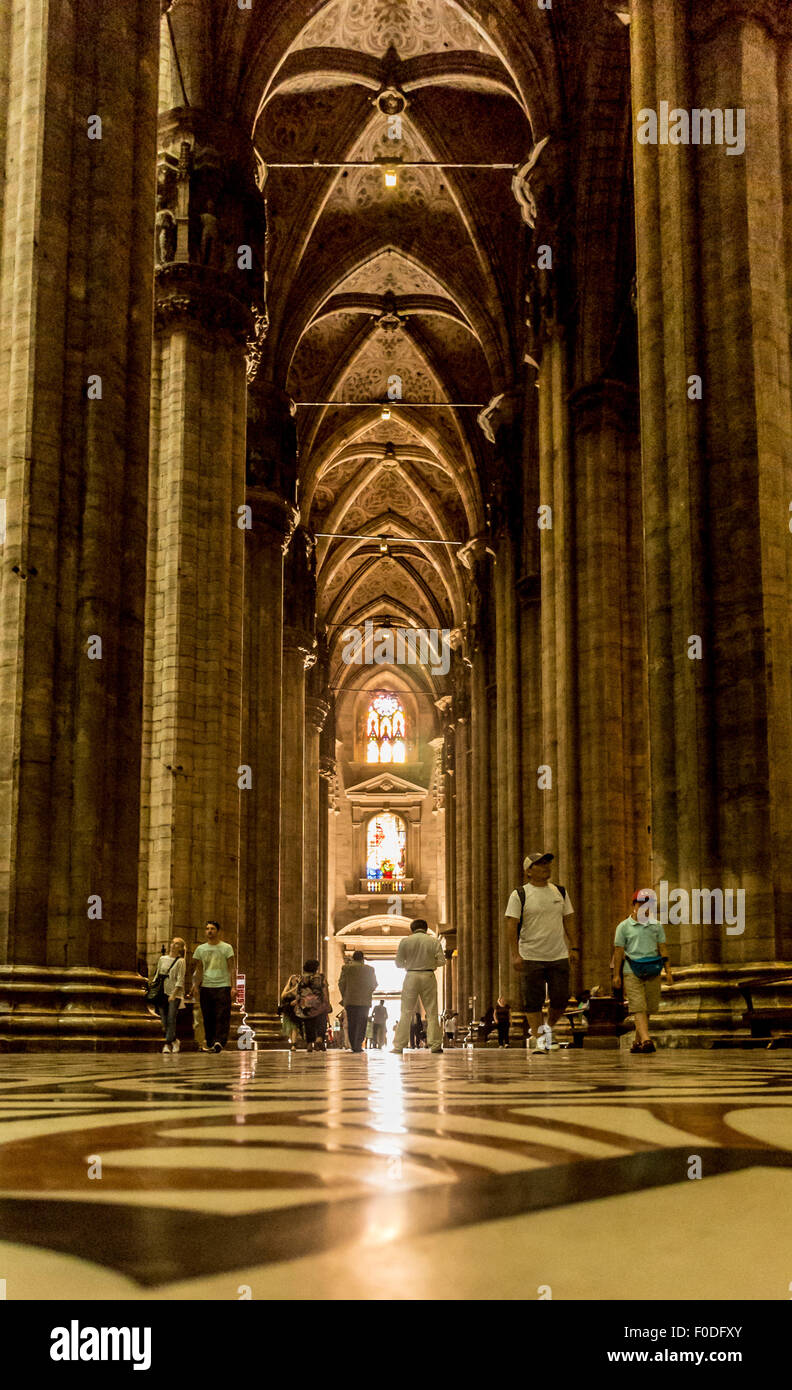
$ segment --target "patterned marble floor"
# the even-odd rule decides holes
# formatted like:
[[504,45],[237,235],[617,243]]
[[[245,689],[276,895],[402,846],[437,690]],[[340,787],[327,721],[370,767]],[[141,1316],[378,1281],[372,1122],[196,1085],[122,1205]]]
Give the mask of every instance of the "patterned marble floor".
[[[93,1056],[0,1056],[0,1287],[13,1299],[400,1299],[789,1299],[792,1283],[792,1055],[781,1052],[668,1052],[641,1059],[626,1053],[569,1050],[530,1059],[521,1051],[457,1051],[442,1055],[239,1053],[219,1055]],[[633,1272],[637,1250],[647,1256],[650,1275],[638,1288]]]

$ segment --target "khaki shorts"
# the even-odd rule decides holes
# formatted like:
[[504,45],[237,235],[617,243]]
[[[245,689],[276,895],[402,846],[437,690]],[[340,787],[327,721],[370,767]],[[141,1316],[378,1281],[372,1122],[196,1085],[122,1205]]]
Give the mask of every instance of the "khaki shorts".
[[661,989],[661,974],[652,979],[641,980],[634,974],[626,960],[623,967],[624,994],[630,1014],[641,1012],[648,1014],[656,1014],[660,1011]]

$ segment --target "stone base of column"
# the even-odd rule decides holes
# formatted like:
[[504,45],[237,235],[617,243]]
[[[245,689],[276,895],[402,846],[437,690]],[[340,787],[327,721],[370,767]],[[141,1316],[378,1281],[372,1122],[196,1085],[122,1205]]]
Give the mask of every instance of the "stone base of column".
[[257,1050],[288,1049],[288,1041],[282,1031],[280,1016],[275,1013],[247,1013],[247,1021],[254,1031]]
[[661,1046],[672,1048],[699,1047],[766,1047],[768,1039],[752,1039],[750,1025],[744,1018],[748,1005],[738,985],[753,981],[752,993],[755,1012],[771,1014],[775,1010],[792,1010],[792,968],[788,962],[767,962],[749,962],[737,965],[693,966],[674,968],[674,986],[664,987],[660,1015],[652,1021],[652,1034]]
[[159,1018],[148,1010],[144,1000],[145,980],[135,972],[110,972],[87,967],[62,968],[0,965],[0,1052],[25,1051],[145,1051],[162,1049],[162,1028]]

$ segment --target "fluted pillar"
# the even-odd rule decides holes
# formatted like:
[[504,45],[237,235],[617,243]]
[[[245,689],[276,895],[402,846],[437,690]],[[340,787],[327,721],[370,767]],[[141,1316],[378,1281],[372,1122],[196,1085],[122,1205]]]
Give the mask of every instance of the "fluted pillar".
[[[239,916],[240,797],[249,793],[241,746],[243,663],[243,566],[248,517],[246,510],[246,359],[262,287],[260,253],[264,232],[263,205],[255,185],[253,145],[235,129],[194,108],[168,112],[160,118],[159,198],[149,531],[141,879],[141,917],[150,952],[176,930],[191,942],[206,918],[216,918],[235,945]],[[175,237],[161,221],[163,207],[173,209],[179,226]]]
[[305,857],[305,764],[306,672],[315,661],[315,638],[303,629],[285,626],[283,632],[283,689],[281,732],[280,872],[279,978],[284,981],[292,971],[301,969],[305,956],[303,950],[304,935],[303,908]]
[[643,546],[635,392],[618,381],[602,380],[574,392],[571,399],[575,462],[574,493],[577,594],[575,625],[578,712],[579,822],[581,842],[585,849],[579,865],[581,902],[584,918],[582,968],[586,984],[608,985],[615,922],[626,915],[634,890],[649,879],[650,857],[649,751],[646,712],[647,687],[643,625]]
[[321,891],[320,762],[320,738],[330,707],[326,700],[311,694],[306,697],[305,706],[304,809],[303,927],[303,958],[314,956],[321,960],[323,949],[324,926],[320,911]]
[[0,595],[0,1048],[47,1046],[118,1047],[150,1033],[136,969],[136,876],[139,806],[147,469],[153,273],[158,7],[147,0],[109,6],[101,0],[13,0],[6,8],[0,45],[0,135],[2,199],[0,294],[0,497],[4,498],[6,527]]
[[[744,1004],[735,987],[738,978],[788,976],[792,947],[792,714],[789,499],[792,494],[792,414],[789,363],[792,292],[792,247],[785,193],[792,179],[789,8],[760,0],[714,0],[704,7],[673,0],[633,0],[631,33],[644,522],[645,527],[654,875],[674,889],[744,892],[744,929],[688,918],[669,928],[673,954],[681,964],[673,989],[665,992],[666,1023],[678,1041],[730,1032],[738,1025]],[[732,146],[639,143],[653,110],[662,137],[661,104],[732,113]],[[744,112],[744,149],[739,144],[738,112]]]
[[455,823],[455,876],[454,883],[455,917],[459,966],[460,1014],[464,1020],[468,1019],[468,1001],[474,993],[473,942],[475,927],[475,909],[472,897],[472,856],[473,834],[470,774],[471,770],[469,697],[466,672],[461,663],[455,668],[455,686],[453,712],[454,734],[454,764],[453,768]]
[[238,955],[240,967],[247,975],[247,1006],[257,1033],[273,1028],[280,989],[278,952],[279,914],[283,591],[283,554],[295,522],[295,510],[265,488],[247,487],[251,526],[246,539],[242,763],[250,766],[250,784],[242,796],[241,837],[241,918]]
[[240,890],[241,914],[238,955],[241,969],[247,974],[247,1010],[260,1044],[283,1042],[276,1009],[280,990],[278,949],[279,925],[282,665],[284,588],[284,556],[299,517],[291,499],[294,495],[296,472],[296,438],[291,401],[271,383],[258,378],[249,366],[246,453],[248,527],[245,531],[245,571],[242,763],[251,766],[250,784],[242,794]]
[[538,762],[527,771],[535,779],[544,809],[542,844],[535,846],[555,853],[554,875],[567,887],[577,913],[586,907],[580,901],[579,778],[579,735],[577,717],[577,661],[575,639],[574,579],[576,561],[571,447],[569,438],[567,357],[563,330],[554,327],[544,344],[539,379],[538,441],[539,463],[539,500],[545,525],[540,535],[541,611],[541,650],[543,741]]

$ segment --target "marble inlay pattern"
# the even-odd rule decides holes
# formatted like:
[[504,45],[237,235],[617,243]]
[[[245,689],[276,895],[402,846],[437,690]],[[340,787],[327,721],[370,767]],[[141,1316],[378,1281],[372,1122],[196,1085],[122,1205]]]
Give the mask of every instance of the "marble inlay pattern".
[[[516,1050],[431,1055],[232,1053],[220,1056],[0,1057],[0,1271],[9,1299],[125,1297],[238,1297],[236,1280],[257,1283],[256,1297],[281,1297],[302,1257],[320,1257],[330,1283],[374,1244],[390,1274],[374,1297],[415,1298],[401,1280],[403,1245],[419,1242],[425,1267],[459,1231],[475,1267],[461,1275],[471,1297],[511,1297],[508,1268],[482,1289],[474,1269],[492,1259],[503,1229],[528,1240],[538,1219],[545,1234],[562,1208],[586,1211],[577,1242],[599,1239],[634,1206],[696,1208],[697,1192],[707,1210],[712,1183],[739,1182],[752,1192],[752,1221],[775,1228],[780,1242],[791,1217],[774,1196],[792,1168],[792,1073],[786,1053],[664,1053],[651,1058],[571,1050],[540,1058]],[[575,1248],[581,1284],[558,1289],[557,1297],[584,1297],[586,1249]],[[700,1270],[687,1297],[708,1297],[708,1273]],[[289,1297],[323,1297],[298,1281]],[[624,1285],[599,1297],[634,1297]],[[765,1276],[772,1276],[772,1251],[764,1251]],[[701,1180],[689,1175],[699,1159]]]

